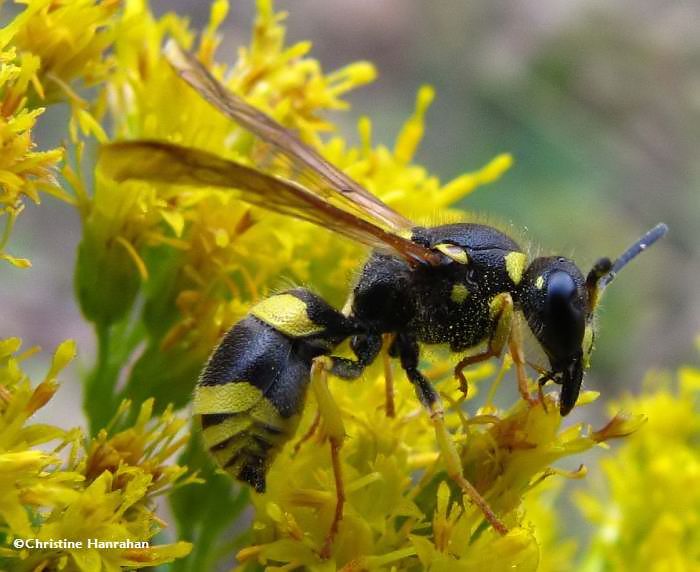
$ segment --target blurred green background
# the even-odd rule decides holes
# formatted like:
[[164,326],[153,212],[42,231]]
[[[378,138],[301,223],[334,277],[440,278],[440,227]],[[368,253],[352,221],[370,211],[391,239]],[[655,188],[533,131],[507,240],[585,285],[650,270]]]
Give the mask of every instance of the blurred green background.
[[[375,122],[375,140],[389,144],[412,109],[416,90],[424,82],[435,86],[438,96],[428,115],[428,129],[418,160],[443,180],[477,168],[500,152],[512,152],[517,164],[498,184],[478,191],[464,202],[464,208],[507,223],[522,232],[534,251],[572,256],[586,272],[595,259],[603,255],[616,256],[657,221],[667,222],[672,230],[665,240],[623,272],[608,292],[600,315],[599,343],[586,384],[612,398],[625,389],[637,391],[648,368],[672,367],[685,360],[696,360],[693,341],[700,330],[700,306],[696,301],[700,264],[697,230],[700,226],[700,175],[697,158],[700,139],[700,6],[699,2],[544,0],[535,3],[396,0],[295,0],[275,3],[288,12],[289,42],[308,39],[314,43],[314,54],[329,71],[359,58],[376,62],[380,79],[351,96],[352,112],[340,121],[352,141],[357,117],[368,114]],[[34,268],[25,272],[5,266],[0,273],[0,336],[20,335],[27,344],[52,348],[68,336],[77,339],[83,368],[93,361],[94,340],[89,326],[81,319],[72,292],[72,275],[80,225],[75,210],[47,198],[41,207],[31,205],[20,219],[9,249],[16,255],[32,258]],[[218,59],[234,61],[237,47],[247,42],[254,8],[252,0],[232,0]],[[48,412],[55,422],[75,424],[80,420],[80,387],[77,380],[66,385]],[[44,149],[58,143],[63,135],[68,111],[55,107],[40,120],[36,138]],[[152,1],[158,15],[168,10],[189,15],[197,29],[207,22],[209,3],[200,0]]]

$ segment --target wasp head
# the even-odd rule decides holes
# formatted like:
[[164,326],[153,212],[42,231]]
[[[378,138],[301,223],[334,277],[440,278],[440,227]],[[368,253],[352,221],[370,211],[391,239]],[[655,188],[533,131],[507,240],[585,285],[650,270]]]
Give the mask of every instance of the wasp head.
[[589,294],[584,276],[572,261],[562,257],[542,257],[534,260],[527,269],[522,281],[520,297],[522,309],[530,328],[549,359],[551,370],[540,379],[541,384],[550,379],[562,385],[560,400],[560,412],[562,416],[568,414],[576,403],[582,383],[584,368],[587,364],[592,345],[593,334],[592,313],[589,302]]
[[594,311],[605,288],[627,264],[669,232],[666,224],[659,223],[643,235],[613,262],[607,258],[599,259],[585,278],[572,261],[562,257],[537,257],[529,266],[521,283],[520,302],[524,314],[533,333],[549,358],[551,370],[540,379],[540,384],[552,379],[562,385],[560,400],[560,412],[562,416],[568,414],[575,405],[580,391],[584,368],[588,367],[594,340]]

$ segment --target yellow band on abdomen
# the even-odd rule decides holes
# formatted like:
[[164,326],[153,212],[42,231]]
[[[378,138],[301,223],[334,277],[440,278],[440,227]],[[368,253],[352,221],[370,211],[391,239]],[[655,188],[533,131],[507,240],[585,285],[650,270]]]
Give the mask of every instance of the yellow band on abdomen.
[[211,448],[227,440],[248,430],[254,422],[249,415],[233,415],[220,423],[203,428],[202,437],[207,448]]
[[194,395],[194,414],[214,414],[247,412],[264,397],[260,389],[244,381],[232,381],[232,382],[214,385],[200,385],[196,387]]
[[280,294],[261,301],[250,310],[250,314],[264,322],[283,334],[293,338],[303,337],[323,332],[325,327],[315,323],[309,318],[306,304],[298,298],[290,294]]

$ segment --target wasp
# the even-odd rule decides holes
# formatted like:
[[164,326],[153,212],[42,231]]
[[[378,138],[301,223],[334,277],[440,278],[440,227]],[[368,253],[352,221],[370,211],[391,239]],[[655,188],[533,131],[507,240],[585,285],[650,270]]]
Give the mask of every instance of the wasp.
[[[357,379],[377,357],[387,339],[389,355],[397,359],[433,422],[448,473],[474,502],[496,530],[504,534],[507,529],[476,490],[463,476],[459,457],[445,427],[439,395],[418,366],[422,344],[447,344],[452,352],[481,349],[456,363],[455,374],[466,391],[465,367],[501,355],[507,349],[515,365],[519,388],[524,398],[537,402],[529,396],[522,332],[529,330],[550,362],[539,378],[540,390],[549,380],[561,385],[559,408],[563,417],[575,406],[595,340],[595,311],[603,291],[624,266],[668,231],[664,223],[652,228],[615,261],[602,257],[585,276],[572,260],[558,255],[530,259],[522,247],[505,233],[484,224],[462,223],[425,227],[415,225],[362,187],[287,129],[228,90],[192,56],[170,43],[164,52],[177,73],[220,112],[255,135],[273,157],[289,166],[286,177],[197,150],[159,141],[124,141],[102,147],[101,163],[115,180],[137,179],[176,184],[205,185],[235,190],[244,201],[319,225],[373,248],[343,312],[307,288],[295,288],[261,300],[224,335],[202,372],[194,393],[194,412],[201,420],[204,442],[223,469],[258,492],[265,492],[267,471],[282,446],[294,436],[309,386],[313,387],[328,434],[337,495],[335,516],[324,549],[326,553],[342,517],[344,498],[339,452],[344,436],[342,421],[324,380],[327,374],[350,380]],[[353,359],[332,355],[339,344],[349,338]]]

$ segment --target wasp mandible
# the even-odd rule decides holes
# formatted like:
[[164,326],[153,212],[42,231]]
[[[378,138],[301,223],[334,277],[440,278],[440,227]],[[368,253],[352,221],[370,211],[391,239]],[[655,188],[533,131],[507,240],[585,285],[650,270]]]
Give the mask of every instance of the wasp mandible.
[[[433,422],[448,473],[474,502],[497,531],[504,534],[507,529],[472,485],[463,477],[459,457],[445,427],[439,395],[418,367],[421,344],[447,344],[452,352],[484,348],[456,364],[455,375],[466,389],[465,366],[502,355],[506,347],[514,360],[520,393],[530,401],[522,337],[528,327],[549,360],[549,368],[539,377],[540,386],[551,380],[561,385],[560,414],[567,415],[575,405],[594,342],[594,312],[604,289],[629,261],[668,232],[664,223],[652,228],[615,261],[600,259],[585,277],[572,260],[559,256],[529,258],[525,251],[507,234],[483,224],[460,223],[421,228],[386,205],[288,130],[226,89],[201,63],[171,42],[166,48],[166,56],[177,73],[217,109],[259,138],[277,159],[291,166],[286,178],[199,150],[158,141],[117,142],[103,147],[100,162],[114,180],[137,179],[166,183],[214,186],[237,191],[242,200],[319,225],[373,248],[344,311],[339,311],[310,290],[298,287],[262,300],[226,333],[202,372],[195,391],[194,412],[201,418],[204,442],[223,469],[260,492],[265,491],[267,471],[280,448],[294,435],[309,385],[313,386],[330,441],[337,496],[335,516],[324,549],[326,554],[342,516],[344,498],[339,452],[344,436],[343,424],[324,381],[328,373],[348,380],[357,379],[380,352],[385,338],[391,338],[389,354],[398,360]],[[349,338],[354,359],[332,355],[336,347]]]

